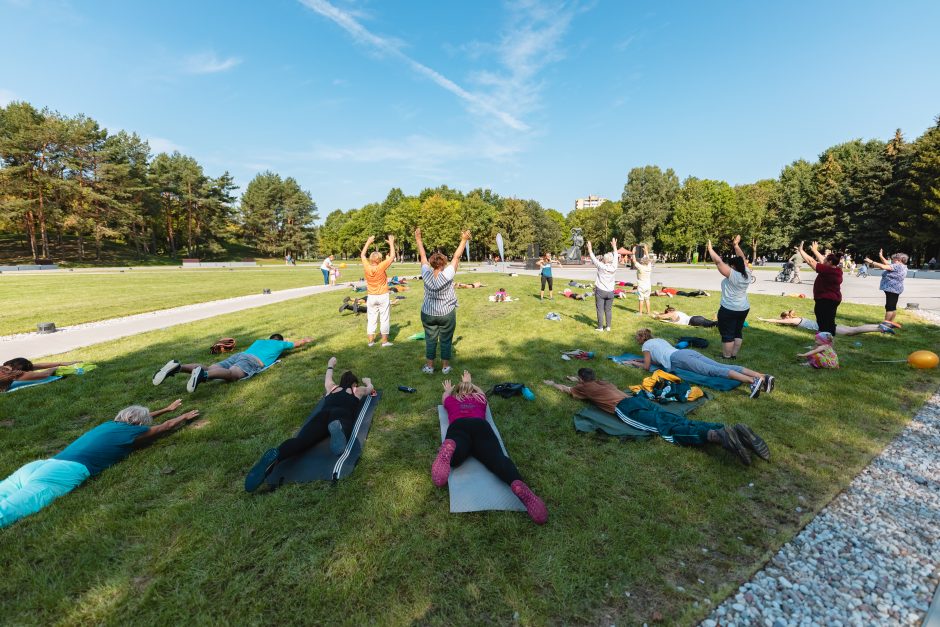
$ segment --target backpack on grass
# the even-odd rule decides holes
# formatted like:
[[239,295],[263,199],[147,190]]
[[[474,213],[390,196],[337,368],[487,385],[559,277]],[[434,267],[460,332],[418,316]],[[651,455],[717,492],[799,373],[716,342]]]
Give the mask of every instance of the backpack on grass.
[[234,351],[236,344],[236,340],[233,338],[221,338],[210,347],[210,354],[217,354],[226,353]]

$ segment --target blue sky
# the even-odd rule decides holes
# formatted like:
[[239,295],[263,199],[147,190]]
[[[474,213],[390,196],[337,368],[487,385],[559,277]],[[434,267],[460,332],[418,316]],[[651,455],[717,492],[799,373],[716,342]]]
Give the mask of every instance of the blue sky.
[[6,52],[0,70],[0,104],[16,98],[71,114],[86,113],[113,131],[124,128],[148,138],[154,151],[177,149],[198,159],[212,176],[229,169],[241,186],[265,168],[297,178],[316,200],[321,214],[381,200],[395,185],[410,194],[440,183],[465,190],[487,186],[502,195],[531,198],[567,214],[577,197],[593,193],[619,200],[629,168],[649,164],[671,167],[679,174],[743,183],[777,175],[783,165],[799,158],[814,159],[827,146],[854,138],[889,138],[898,126],[913,140],[940,114],[940,2],[629,2],[625,0],[482,2],[323,0],[92,2],[0,0],[0,36]]

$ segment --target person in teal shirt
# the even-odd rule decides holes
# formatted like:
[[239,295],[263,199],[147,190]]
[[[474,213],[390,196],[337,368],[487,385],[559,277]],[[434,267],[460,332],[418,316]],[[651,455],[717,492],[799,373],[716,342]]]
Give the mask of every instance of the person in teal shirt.
[[283,352],[312,342],[311,337],[298,340],[285,340],[281,334],[275,333],[267,339],[260,339],[253,342],[246,351],[235,353],[223,361],[211,365],[207,368],[198,363],[182,364],[178,360],[172,359],[153,375],[152,381],[155,386],[160,384],[167,378],[181,372],[191,374],[187,383],[187,391],[193,393],[200,383],[213,379],[217,379],[230,382],[250,377],[264,370],[276,361]]
[[24,517],[37,512],[77,487],[88,478],[98,474],[129,455],[134,449],[152,442],[156,437],[198,417],[198,410],[190,411],[155,426],[152,418],[176,410],[183,402],[178,399],[164,408],[156,411],[137,405],[123,408],[113,420],[97,426],[85,433],[52,458],[35,461],[25,464],[0,483],[0,529]]

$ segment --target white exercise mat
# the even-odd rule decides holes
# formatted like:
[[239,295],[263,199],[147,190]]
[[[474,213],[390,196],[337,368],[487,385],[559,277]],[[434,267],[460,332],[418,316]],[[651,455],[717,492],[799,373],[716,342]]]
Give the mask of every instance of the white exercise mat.
[[[462,465],[451,469],[448,481],[450,497],[450,513],[456,513],[493,510],[518,511],[526,511],[525,506],[511,490],[509,486],[497,477],[471,455]],[[449,425],[446,409],[439,404],[438,409],[442,443]],[[495,433],[504,453],[508,454],[487,405],[486,419]]]

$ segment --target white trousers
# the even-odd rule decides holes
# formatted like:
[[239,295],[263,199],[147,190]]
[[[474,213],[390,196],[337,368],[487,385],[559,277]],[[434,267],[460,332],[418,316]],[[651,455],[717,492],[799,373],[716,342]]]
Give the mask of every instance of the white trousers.
[[388,335],[390,328],[390,293],[386,293],[381,295],[367,295],[367,334],[371,335],[375,334],[376,327],[380,325],[380,331],[382,335]]

